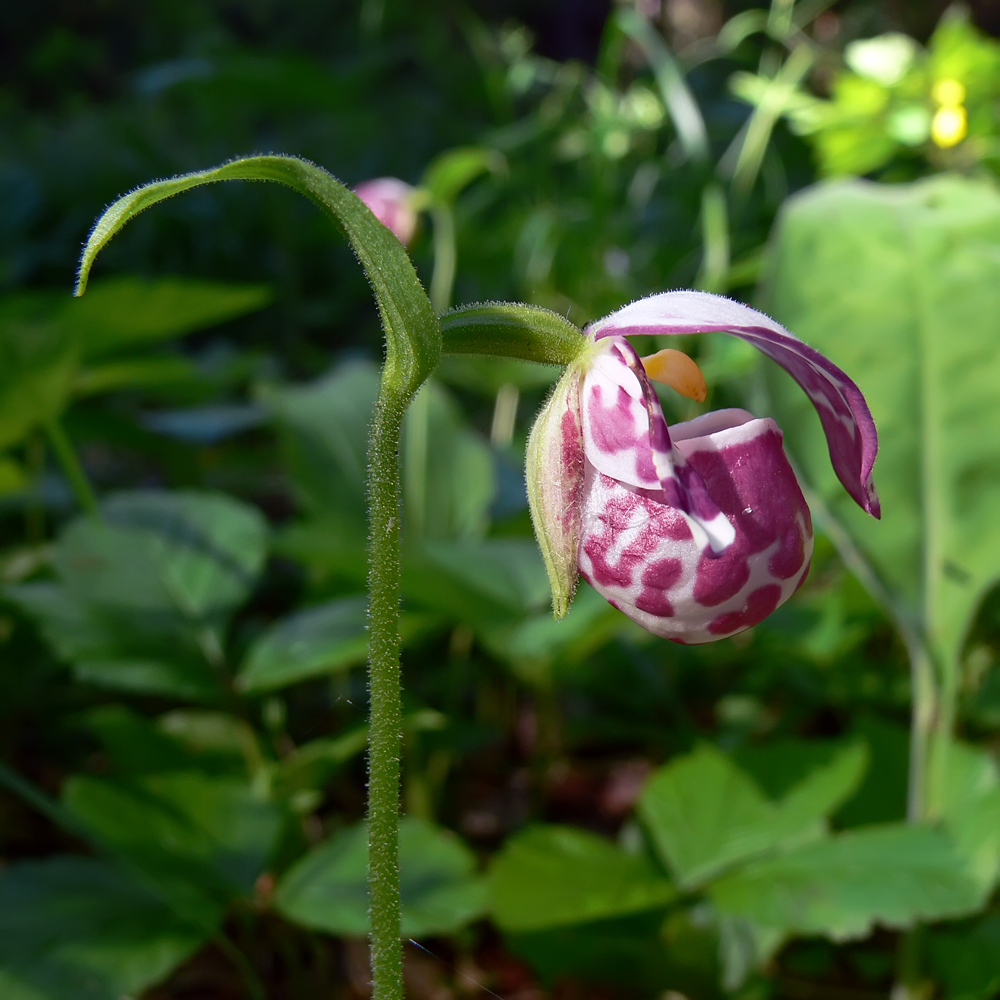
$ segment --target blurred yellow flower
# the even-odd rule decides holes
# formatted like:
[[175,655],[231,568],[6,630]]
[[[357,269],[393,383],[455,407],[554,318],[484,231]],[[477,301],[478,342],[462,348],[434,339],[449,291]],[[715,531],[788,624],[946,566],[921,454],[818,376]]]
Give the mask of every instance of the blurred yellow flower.
[[932,97],[938,104],[944,107],[957,107],[964,103],[966,96],[966,88],[961,82],[955,79],[950,78],[939,80],[932,89]]
[[936,82],[932,90],[932,97],[940,106],[934,116],[931,127],[931,136],[936,145],[942,148],[950,148],[961,142],[967,136],[968,117],[964,102],[966,95],[966,88],[959,80],[947,78]]

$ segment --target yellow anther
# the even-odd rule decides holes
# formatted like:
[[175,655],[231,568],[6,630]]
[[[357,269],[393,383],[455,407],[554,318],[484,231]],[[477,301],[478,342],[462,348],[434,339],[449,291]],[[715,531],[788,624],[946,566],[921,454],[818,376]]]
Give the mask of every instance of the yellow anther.
[[966,87],[959,81],[952,78],[946,78],[935,83],[932,92],[932,97],[939,105],[947,107],[956,107],[964,103],[966,96]]
[[695,361],[682,352],[674,349],[664,349],[641,360],[648,376],[653,380],[669,386],[682,395],[702,403],[708,394],[705,378]]

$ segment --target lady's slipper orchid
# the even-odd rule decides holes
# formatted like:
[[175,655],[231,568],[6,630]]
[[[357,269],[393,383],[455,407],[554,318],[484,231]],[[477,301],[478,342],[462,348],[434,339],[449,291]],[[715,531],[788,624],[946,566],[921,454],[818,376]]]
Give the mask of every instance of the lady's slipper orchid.
[[391,177],[383,177],[362,182],[353,189],[355,194],[362,200],[383,225],[392,231],[404,246],[408,246],[412,240],[416,231],[418,215],[415,205],[415,189],[404,181]]
[[877,450],[877,432],[862,393],[843,371],[764,314],[717,295],[682,290],[644,298],[589,326],[580,358],[569,366],[534,425],[528,444],[527,473],[530,508],[552,585],[556,615],[566,614],[579,573],[615,606],[652,633],[684,643],[701,643],[731,636],[761,621],[792,594],[807,574],[813,543],[810,513],[782,447],[782,434],[774,421],[737,409],[714,411],[668,428],[651,379],[668,382],[684,394],[704,399],[704,382],[694,362],[674,350],[641,359],[626,336],[728,332],[751,343],[790,373],[814,403],[825,431],[833,467],[848,493],[872,516],[881,516],[871,474]]

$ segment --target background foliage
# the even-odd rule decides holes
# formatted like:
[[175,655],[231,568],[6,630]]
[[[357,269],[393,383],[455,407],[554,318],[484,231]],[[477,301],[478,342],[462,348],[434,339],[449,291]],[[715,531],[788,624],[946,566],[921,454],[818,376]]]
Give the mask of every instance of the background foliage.
[[[103,205],[139,183],[258,151],[302,154],[351,183],[391,173],[421,187],[424,209],[412,256],[437,308],[482,299],[519,299],[551,307],[581,325],[649,291],[698,286],[758,303],[858,378],[881,429],[884,522],[859,521],[835,484],[805,399],[740,343],[710,336],[691,343],[711,385],[707,407],[741,405],[778,416],[811,495],[819,531],[811,576],[796,598],[751,632],[709,647],[681,648],[647,636],[584,586],[564,623],[552,622],[545,574],[530,531],[521,470],[526,433],[556,368],[447,356],[408,412],[403,440],[405,761],[401,869],[411,995],[723,997],[886,997],[894,982],[912,995],[985,1000],[1000,991],[1000,778],[994,749],[1000,717],[996,424],[1000,417],[996,353],[1000,56],[986,10],[844,2],[504,5],[297,4],[22,5],[5,20],[0,98],[0,504],[0,994],[14,1000],[365,995],[365,446],[382,349],[368,285],[328,222],[293,194],[265,185],[201,188],[144,213],[106,249],[85,299],[69,298],[79,246]],[[664,398],[669,420],[694,416],[696,404]]]

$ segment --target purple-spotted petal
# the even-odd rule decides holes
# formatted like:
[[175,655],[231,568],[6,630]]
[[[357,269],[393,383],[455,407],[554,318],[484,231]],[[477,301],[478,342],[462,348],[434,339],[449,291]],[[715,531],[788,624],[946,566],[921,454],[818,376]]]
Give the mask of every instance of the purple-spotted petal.
[[733,635],[761,621],[794,592],[807,573],[813,542],[810,513],[782,449],[782,434],[771,419],[756,419],[742,410],[724,410],[673,427],[675,447],[696,470],[735,529],[735,539],[723,555],[714,559],[699,546],[683,513],[651,491],[631,489],[590,467],[584,485],[579,563],[583,577],[619,609],[652,633],[684,643],[703,643]]
[[698,474],[672,445],[667,425],[657,396],[634,349],[624,338],[611,338],[596,347],[583,381],[581,392],[582,426],[585,456],[594,468],[622,484],[658,492],[663,501],[689,517],[698,544],[714,555],[721,553],[733,542],[733,526],[720,511]]
[[761,312],[718,295],[692,291],[675,291],[650,296],[624,307],[590,326],[586,333],[596,341],[634,335],[660,335],[726,332],[748,341],[783,367],[801,386],[815,406],[826,434],[833,467],[846,490],[864,510],[876,517],[880,517],[880,504],[871,478],[878,445],[876,429],[866,402],[859,388],[841,369]]
[[[598,346],[583,380],[581,397],[584,450],[587,457],[598,470],[625,484],[646,489],[660,489],[660,481],[654,461],[650,431],[650,416],[642,384],[635,368],[638,357],[626,340],[614,338]],[[657,436],[660,440],[666,431],[664,426]]]

